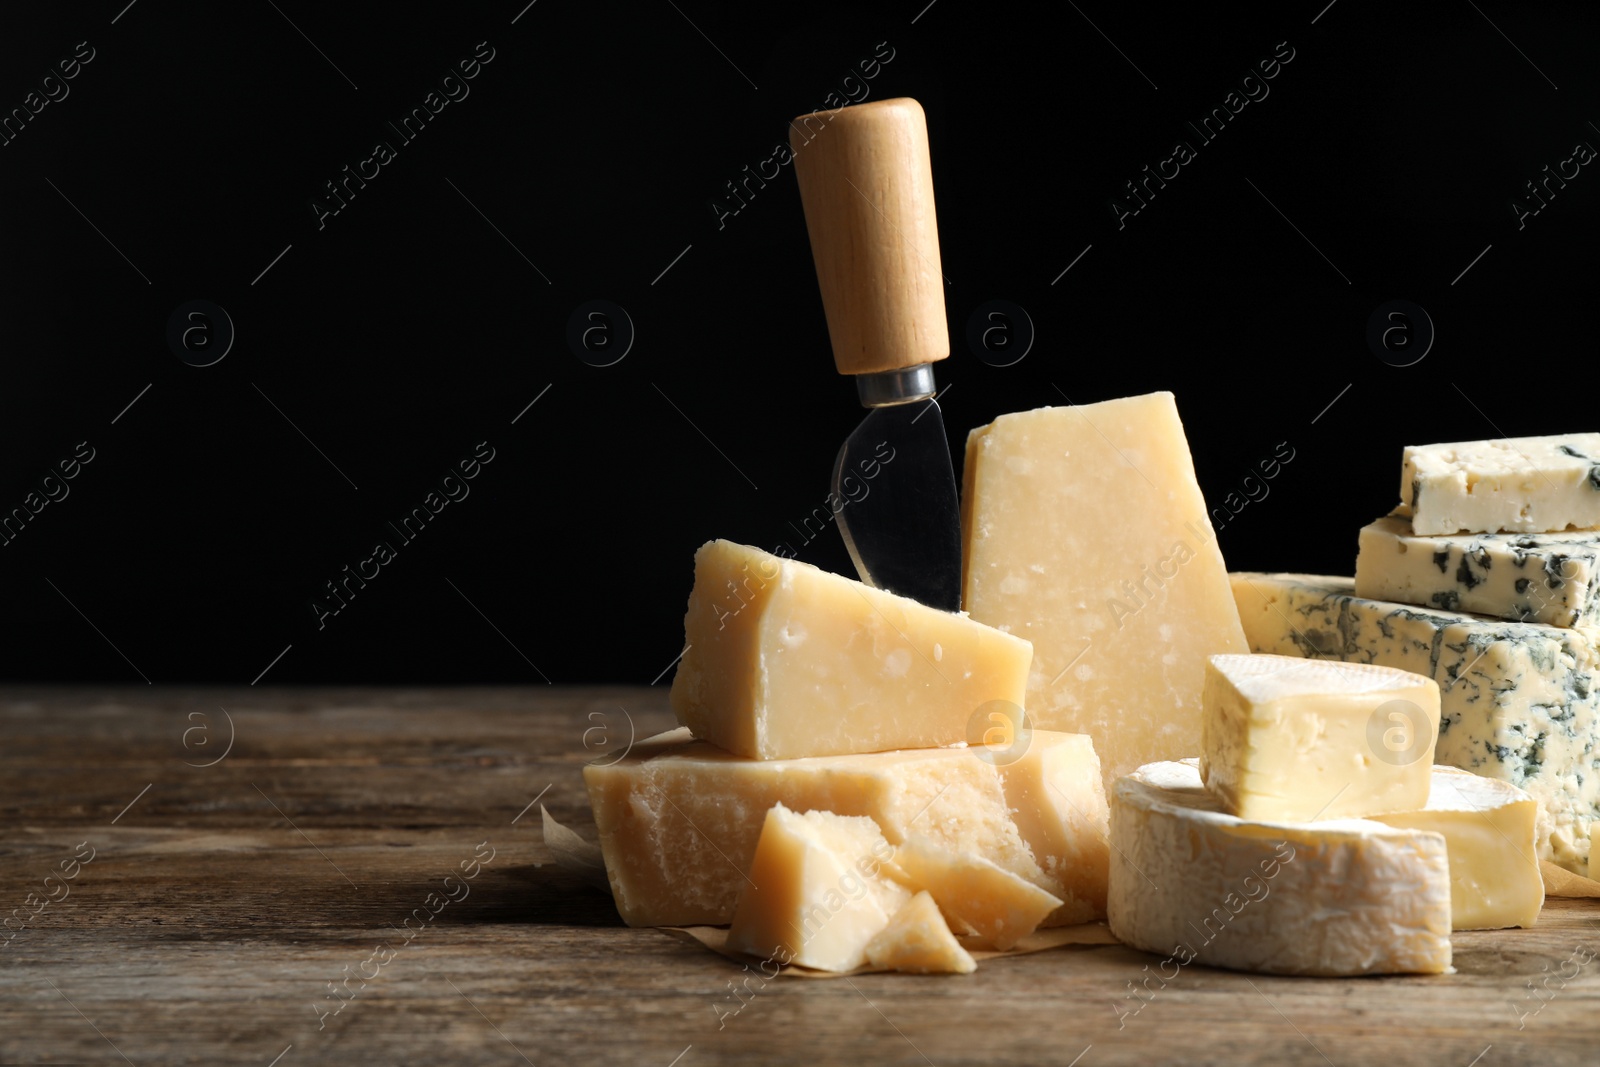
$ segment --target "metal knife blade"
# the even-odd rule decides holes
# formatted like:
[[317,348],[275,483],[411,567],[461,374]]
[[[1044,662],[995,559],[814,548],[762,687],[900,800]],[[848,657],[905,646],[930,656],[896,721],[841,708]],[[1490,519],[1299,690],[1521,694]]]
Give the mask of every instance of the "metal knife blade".
[[835,517],[852,560],[865,583],[949,612],[959,611],[961,591],[961,546],[958,495],[942,414],[934,398],[873,409],[838,450],[831,487],[842,504]]

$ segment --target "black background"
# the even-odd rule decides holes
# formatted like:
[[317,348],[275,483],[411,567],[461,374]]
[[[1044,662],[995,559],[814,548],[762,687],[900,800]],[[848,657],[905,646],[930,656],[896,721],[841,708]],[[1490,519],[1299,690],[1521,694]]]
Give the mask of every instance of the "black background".
[[[720,222],[711,201],[773,154],[791,116],[826,106],[861,62],[890,50],[866,97],[916,96],[928,112],[953,352],[938,368],[952,444],[1002,412],[1168,389],[1177,395],[1203,490],[1215,506],[1284,441],[1296,458],[1219,532],[1231,568],[1350,573],[1358,528],[1394,503],[1403,444],[1594,429],[1595,167],[1584,170],[1520,230],[1510,201],[1581,140],[1598,146],[1593,10],[1462,4],[1293,4],[1270,7],[909,3],[768,8],[689,1],[365,5],[96,3],[0,14],[0,110],[20,106],[39,79],[86,40],[96,56],[0,155],[0,511],[10,511],[82,440],[96,458],[0,552],[0,677],[47,681],[251,682],[352,682],[651,682],[677,655],[694,547],[718,536],[774,547],[824,499],[833,452],[860,416],[851,382],[836,376],[790,167]],[[320,629],[311,602],[483,440],[496,457],[396,560]],[[1108,202],[1179,139],[1282,41],[1295,57],[1195,160],[1121,229]],[[321,230],[309,203],[351,166],[482,40],[495,58]],[[638,330],[627,358],[605,369],[584,364],[565,343],[568,315],[591,298],[623,305]],[[965,345],[967,317],[991,298],[1026,307],[1038,336],[1020,364],[995,368]],[[197,369],[168,349],[167,317],[191,298],[222,305],[238,333],[225,360]],[[1366,344],[1368,315],[1393,298],[1425,307],[1438,338],[1415,366],[1388,366]],[[832,530],[800,558],[849,571]]]

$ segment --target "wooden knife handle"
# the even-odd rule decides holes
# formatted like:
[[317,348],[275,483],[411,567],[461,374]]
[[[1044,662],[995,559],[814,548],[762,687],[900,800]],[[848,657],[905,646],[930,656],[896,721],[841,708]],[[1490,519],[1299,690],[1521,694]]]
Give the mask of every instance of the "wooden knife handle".
[[800,116],[791,124],[791,143],[809,235],[837,368],[841,374],[854,375],[898,369],[944,359],[950,352],[925,114],[917,100],[896,98]]

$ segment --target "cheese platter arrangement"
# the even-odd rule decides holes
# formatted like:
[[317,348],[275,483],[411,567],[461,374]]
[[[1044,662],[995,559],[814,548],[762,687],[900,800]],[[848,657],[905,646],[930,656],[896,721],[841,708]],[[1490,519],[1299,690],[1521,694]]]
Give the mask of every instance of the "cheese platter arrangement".
[[837,514],[860,581],[730,540],[710,540],[697,552],[671,706],[680,726],[584,771],[610,891],[627,924],[685,929],[714,950],[789,974],[848,975],[867,970],[969,976],[995,958],[1071,944],[1120,942],[1178,969],[1193,964],[1256,974],[1334,978],[1452,974],[1452,932],[1534,928],[1548,893],[1589,894],[1590,833],[1599,826],[1600,630],[1592,629],[1600,536],[1600,434],[1412,446],[1402,456],[1400,505],[1362,532],[1354,578],[1227,572],[1172,393],[1008,413],[969,432],[959,500],[931,368],[948,354],[925,120],[916,101],[895,98],[795,120],[793,151],[836,361],[872,412],[840,450],[836,477],[872,449],[891,451],[870,505]]

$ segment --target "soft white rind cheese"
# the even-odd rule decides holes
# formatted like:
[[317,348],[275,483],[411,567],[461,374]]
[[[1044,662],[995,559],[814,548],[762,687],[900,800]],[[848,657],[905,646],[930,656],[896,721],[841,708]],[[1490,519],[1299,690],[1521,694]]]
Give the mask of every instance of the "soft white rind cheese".
[[1539,855],[1577,874],[1587,873],[1590,832],[1600,794],[1595,747],[1600,725],[1600,653],[1586,632],[1357,598],[1349,578],[1286,574],[1237,573],[1232,576],[1239,613],[1253,651],[1381,664],[1426,675],[1439,683],[1442,712],[1435,761],[1515,784],[1536,797],[1540,806]]
[[1150,764],[1114,784],[1111,805],[1112,845],[1109,915],[1111,932],[1128,945],[1188,963],[1275,974],[1335,976],[1400,973],[1442,973],[1450,967],[1451,894],[1445,838],[1438,833],[1396,829],[1368,820],[1333,820],[1309,824],[1247,822],[1221,812],[1192,762]]
[[1425,810],[1371,817],[1388,825],[1441,833],[1447,841],[1452,892],[1452,921],[1454,930],[1534,926],[1544,901],[1544,885],[1536,853],[1537,802],[1529,794],[1507,783],[1443,765],[1432,768],[1432,790]]
[[1413,446],[1405,448],[1401,484],[1401,501],[1411,508],[1415,533],[1426,535],[1466,532],[1540,532],[1600,528],[1600,434],[1586,433]]
[[1479,613],[1513,621],[1535,622],[1564,627],[1600,625],[1600,533],[1593,531],[1528,534],[1417,535],[1404,515],[1393,515],[1370,524],[1360,532],[1355,578],[1356,595],[1373,599]]

